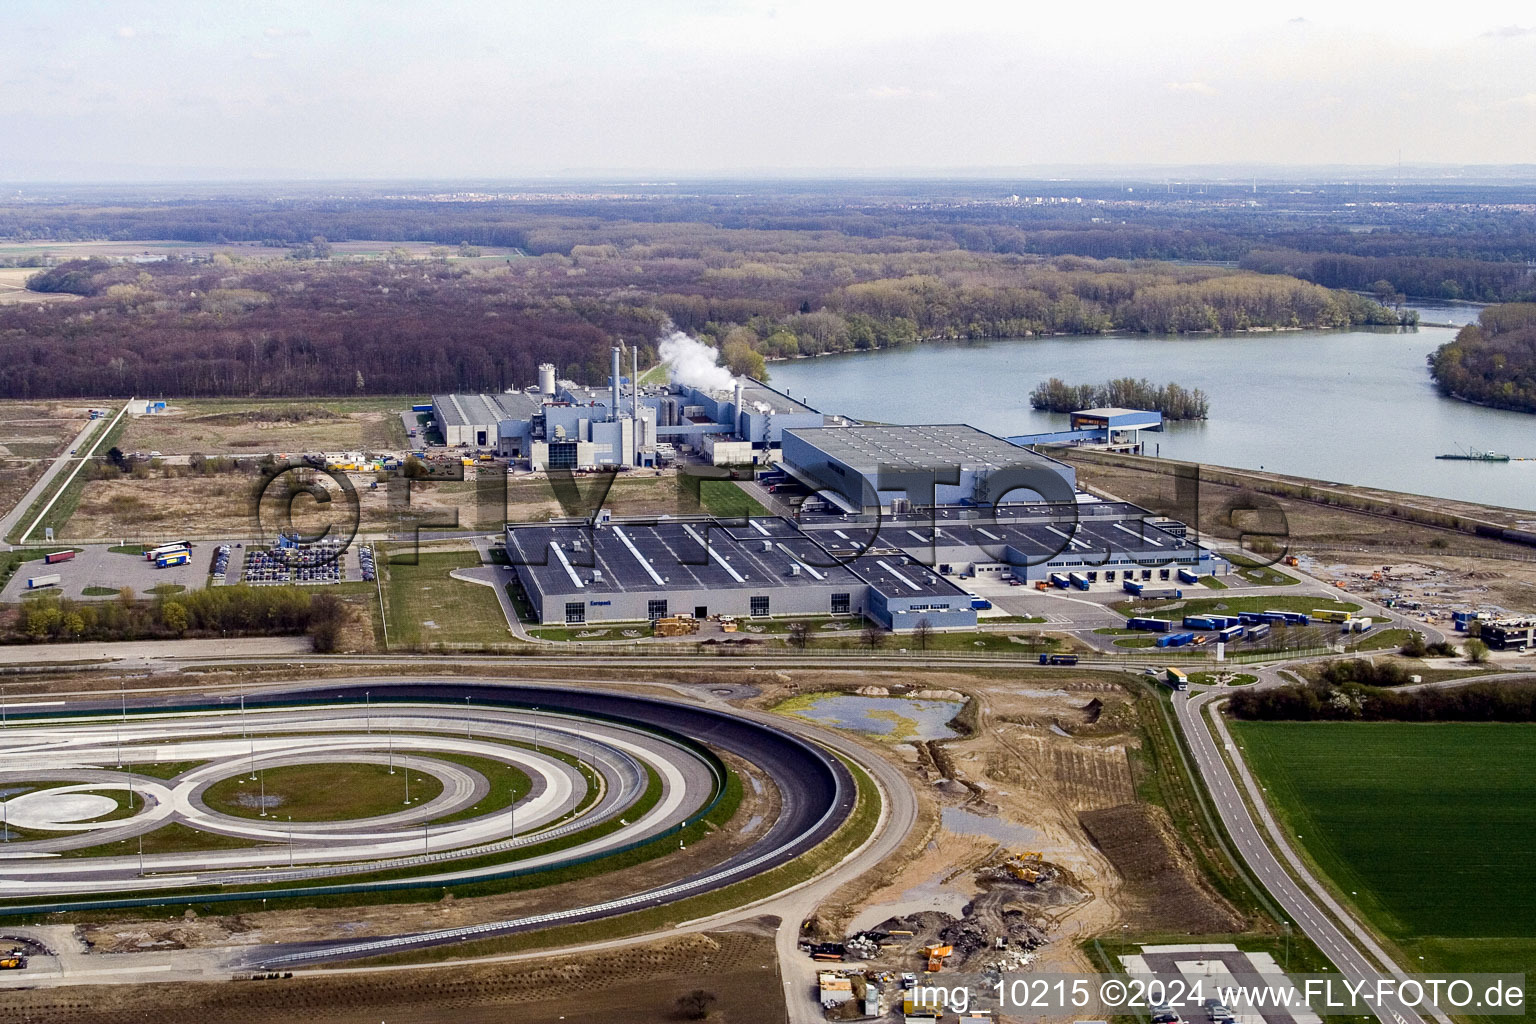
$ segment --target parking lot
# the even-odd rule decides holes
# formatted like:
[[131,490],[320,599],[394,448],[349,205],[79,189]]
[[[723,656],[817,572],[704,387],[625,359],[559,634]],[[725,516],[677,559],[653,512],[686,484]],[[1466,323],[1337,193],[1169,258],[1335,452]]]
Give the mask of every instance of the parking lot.
[[223,582],[230,584],[242,583],[255,586],[276,585],[323,585],[362,580],[372,580],[374,572],[369,549],[354,546],[340,550],[328,544],[312,547],[273,548],[256,546],[235,547],[230,552]]
[[[169,584],[184,589],[205,587],[215,544],[200,542],[192,547],[190,561],[185,564],[160,568],[139,554],[112,552],[106,545],[79,547],[74,559],[48,566],[40,559],[22,563],[0,594],[0,601],[15,602],[32,592],[27,587],[28,578],[58,573],[62,582],[45,590],[76,599],[105,599],[113,597],[124,587],[129,587],[139,596],[151,594],[156,587]],[[58,550],[66,550],[68,545],[60,545]]]

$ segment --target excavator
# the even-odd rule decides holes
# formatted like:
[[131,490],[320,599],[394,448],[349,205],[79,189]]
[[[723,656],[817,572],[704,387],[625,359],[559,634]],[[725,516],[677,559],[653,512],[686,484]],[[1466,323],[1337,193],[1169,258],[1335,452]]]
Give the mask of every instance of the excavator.
[[1039,880],[1043,861],[1043,851],[1025,851],[1016,855],[1005,862],[1003,867],[1016,879],[1033,884]]

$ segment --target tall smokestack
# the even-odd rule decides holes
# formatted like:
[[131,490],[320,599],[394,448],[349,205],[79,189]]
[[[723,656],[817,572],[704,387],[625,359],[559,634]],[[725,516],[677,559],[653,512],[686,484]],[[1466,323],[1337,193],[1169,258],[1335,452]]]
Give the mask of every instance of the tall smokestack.
[[618,420],[620,412],[619,408],[621,389],[620,379],[621,373],[621,347],[617,345],[612,348],[612,398],[611,419]]
[[734,407],[733,414],[735,418],[735,432],[741,432],[741,418],[743,410],[743,385],[739,380],[735,383],[734,392]]
[[632,400],[632,406],[631,413],[635,418],[639,418],[638,385],[638,347],[631,347],[632,361],[632,384],[631,388]]

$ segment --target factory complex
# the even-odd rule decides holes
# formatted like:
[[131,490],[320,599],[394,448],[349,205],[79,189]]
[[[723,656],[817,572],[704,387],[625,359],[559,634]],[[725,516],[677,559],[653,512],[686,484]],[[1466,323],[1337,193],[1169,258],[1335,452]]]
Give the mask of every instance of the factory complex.
[[553,364],[540,365],[538,384],[525,390],[491,394],[445,394],[432,397],[432,418],[446,445],[488,451],[538,470],[557,469],[588,470],[610,467],[647,467],[668,463],[679,449],[697,453],[714,465],[764,463],[778,449],[786,428],[824,425],[828,417],[753,378],[736,378],[729,387],[716,389],[677,383],[641,386],[637,369],[623,376],[621,349],[614,347],[609,387],[593,388],[557,378]]
[[[868,425],[828,416],[752,378],[714,376],[709,387],[685,383],[639,386],[637,367],[624,377],[621,350],[614,348],[609,386],[599,390],[559,379],[546,363],[536,387],[497,395],[435,395],[431,410],[446,444],[490,451],[534,471],[655,467],[682,457],[718,465],[760,465],[786,498],[778,514],[726,519],[704,515],[615,518],[605,509],[589,519],[507,524],[505,546],[520,586],[540,624],[564,626],[714,617],[849,616],[895,630],[969,628],[990,604],[954,581],[976,578],[1042,586],[1069,576],[1079,588],[1225,574],[1230,566],[1190,537],[1185,526],[1133,505],[1079,493],[1071,466],[966,424]],[[1128,420],[1121,410],[1097,410],[1100,418]]]

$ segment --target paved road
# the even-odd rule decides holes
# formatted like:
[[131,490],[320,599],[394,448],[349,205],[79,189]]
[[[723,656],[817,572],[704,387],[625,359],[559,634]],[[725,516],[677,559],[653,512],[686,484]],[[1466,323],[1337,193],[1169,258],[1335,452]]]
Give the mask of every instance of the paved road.
[[[1237,853],[1260,884],[1345,976],[1355,981],[1378,977],[1383,966],[1394,976],[1402,973],[1365,927],[1354,920],[1322,886],[1301,861],[1270,814],[1218,712],[1211,714],[1223,743],[1232,756],[1262,820],[1264,832],[1251,816],[1239,784],[1233,777],[1212,734],[1202,722],[1202,713],[1225,691],[1217,689],[1193,693],[1174,693],[1174,708],[1200,774]],[[1381,1024],[1426,1024],[1423,1016],[1404,1005],[1376,1010]],[[1304,884],[1299,884],[1281,864],[1265,840],[1266,832]],[[1442,1024],[1450,1024],[1449,1018],[1439,1012],[1432,1016]],[[1361,952],[1362,945],[1380,963],[1380,968]],[[1331,919],[1319,903],[1335,916]]]

